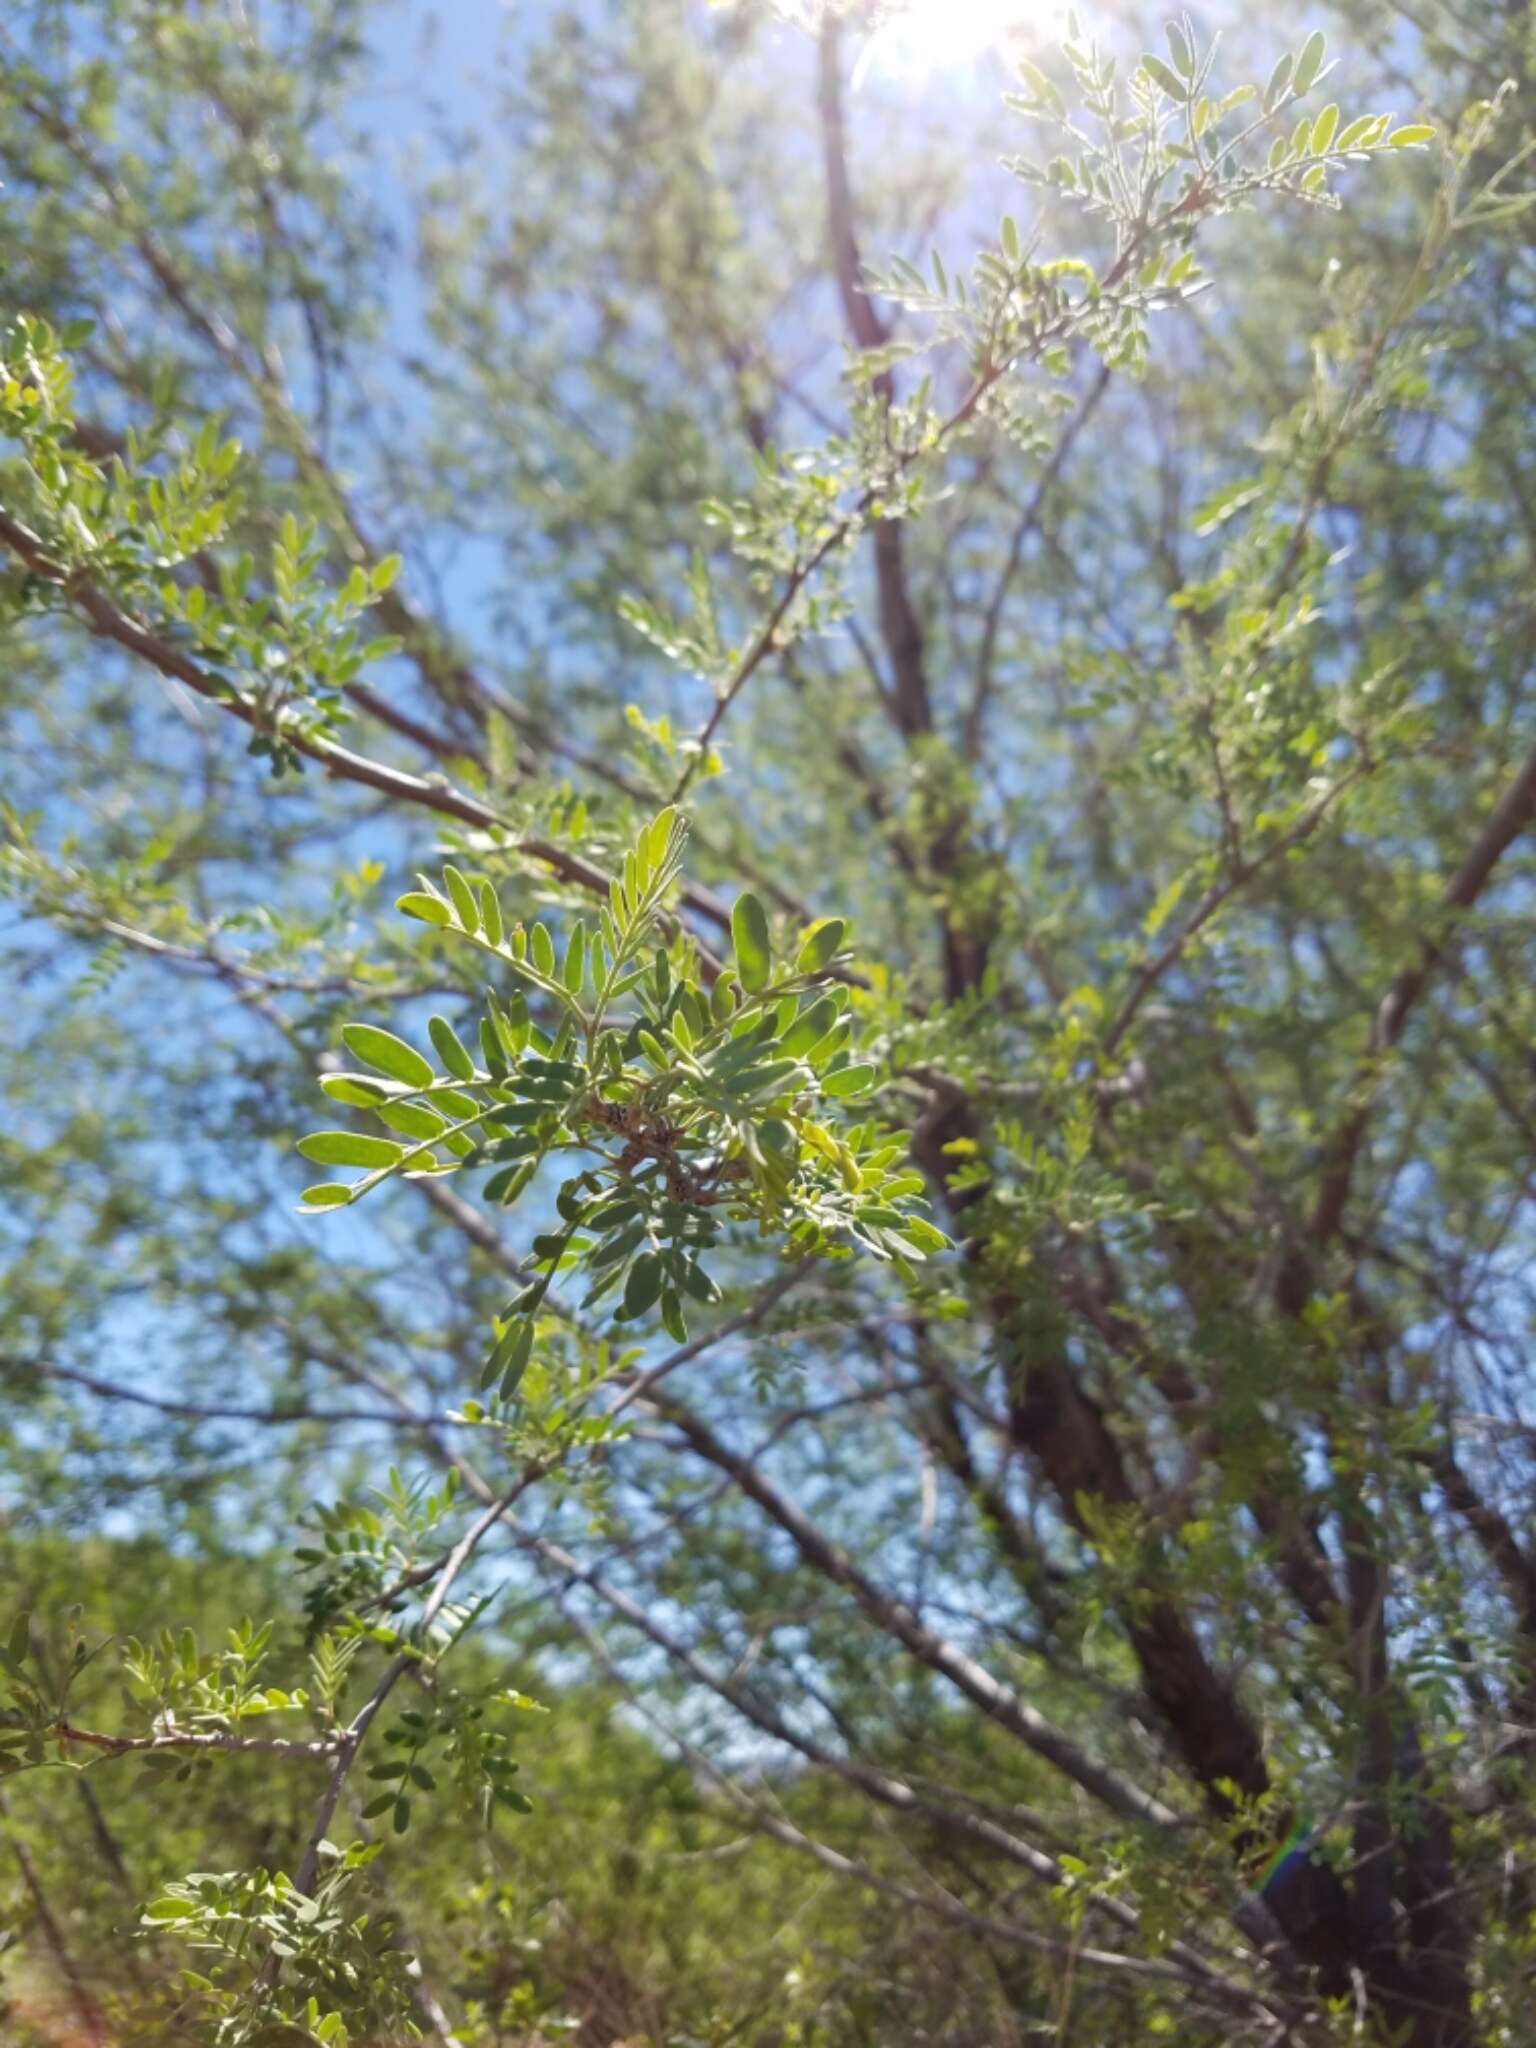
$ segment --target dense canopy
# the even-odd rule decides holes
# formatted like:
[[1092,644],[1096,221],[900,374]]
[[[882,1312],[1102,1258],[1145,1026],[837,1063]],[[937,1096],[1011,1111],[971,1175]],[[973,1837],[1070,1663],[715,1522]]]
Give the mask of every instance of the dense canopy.
[[1536,1688],[1532,1227],[1536,1182],[1536,402],[1530,20],[1519,6],[1368,0],[1162,13],[1090,0],[1064,25],[1029,7],[593,0],[428,11],[378,0],[16,0],[0,27],[0,1385],[0,1978],[17,2042],[608,2044],[1345,2043],[1457,2048],[1529,2039]]

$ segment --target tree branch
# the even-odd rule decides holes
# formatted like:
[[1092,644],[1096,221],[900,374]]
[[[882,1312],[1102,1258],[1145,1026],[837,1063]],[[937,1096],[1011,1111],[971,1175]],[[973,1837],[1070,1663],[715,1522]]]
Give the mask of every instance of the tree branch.
[[188,1731],[170,1730],[141,1737],[114,1735],[60,1720],[51,1731],[65,1744],[76,1742],[114,1756],[169,1751],[240,1753],[257,1753],[301,1760],[327,1759],[336,1757],[344,1738],[336,1737],[307,1742],[282,1738],[247,1737],[221,1731]]
[[986,712],[994,685],[996,646],[1008,592],[1021,564],[1025,542],[1038,526],[1048,497],[1060,477],[1076,443],[1102,399],[1112,377],[1110,365],[1104,362],[1088,391],[1059,438],[1014,529],[1005,562],[984,617],[971,700],[963,723],[961,747],[966,760],[975,761],[979,757]]
[[[834,272],[847,325],[858,349],[869,351],[881,347],[889,337],[868,293],[860,286],[860,269],[842,104],[839,18],[830,8],[824,16],[819,43],[819,100]],[[921,627],[908,590],[902,522],[877,518],[873,531],[879,625],[891,669],[890,705],[899,730],[908,740],[931,729],[932,715]],[[894,399],[894,379],[886,368],[873,379],[872,390],[887,413]]]
[[1208,925],[1225,903],[1263,872],[1312,836],[1324,821],[1336,802],[1368,772],[1364,764],[1346,773],[1319,796],[1283,835],[1255,859],[1231,866],[1220,882],[1212,885],[1183,927],[1155,958],[1140,970],[1104,1041],[1104,1056],[1112,1057],[1134,1021],[1143,1003],[1180,959],[1196,936]]
[[740,1492],[755,1503],[790,1536],[805,1561],[823,1577],[847,1589],[881,1630],[902,1643],[917,1660],[943,1677],[1004,1728],[1122,1818],[1166,1828],[1178,1826],[1179,1816],[1159,1799],[1090,1754],[956,1646],[925,1626],[903,1602],[879,1588],[748,1460],[730,1450],[701,1420],[675,1398],[664,1395],[653,1397],[651,1406],[677,1430],[695,1453],[731,1476]]
[[160,1413],[197,1421],[235,1421],[272,1426],[296,1426],[308,1423],[363,1423],[422,1429],[444,1426],[449,1418],[412,1413],[395,1414],[384,1410],[315,1409],[306,1407],[282,1408],[259,1408],[200,1403],[154,1396],[110,1382],[83,1370],[44,1363],[8,1361],[9,1365],[54,1381],[77,1385],[105,1399],[149,1408]]
[[[1360,1098],[1337,1132],[1307,1233],[1315,1250],[1325,1249],[1340,1229],[1349,1198],[1353,1175],[1369,1124],[1383,1057],[1396,1047],[1412,1009],[1445,956],[1442,942],[1427,936],[1421,940],[1416,960],[1400,972],[1378,1007],[1372,1026],[1369,1050],[1357,1073],[1353,1092]],[[1503,854],[1536,816],[1536,752],[1532,751],[1503,793],[1467,855],[1447,883],[1442,896],[1443,914],[1452,919],[1475,904]]]
[[1195,1980],[1182,1962],[1161,1962],[1069,1943],[968,1908],[941,1887],[925,1891],[884,1878],[865,1862],[849,1857],[808,1835],[777,1813],[768,1811],[711,1758],[663,1722],[619,1673],[605,1644],[578,1619],[575,1624],[641,1716],[696,1769],[704,1773],[763,1833],[811,1857],[835,1875],[852,1879],[883,1895],[954,1922],[972,1932],[1031,1949],[1063,1956],[1073,1954],[1090,1966],[1137,1976],[1172,1977],[1189,1987],[1209,1991],[1250,2011],[1257,2005],[1267,2018],[1274,2015],[1265,2002],[1212,1972]]
[[[93,632],[233,715],[258,733],[275,729],[296,752],[320,764],[331,778],[370,788],[394,799],[505,836],[512,849],[550,869],[558,878],[607,900],[610,878],[591,863],[544,839],[519,836],[494,810],[436,777],[424,778],[369,759],[322,736],[298,729],[289,713],[273,721],[251,701],[201,667],[170,642],[137,622],[83,573],[67,571],[51,559],[37,534],[0,508],[0,542],[35,575],[59,588]],[[685,885],[680,900],[715,923],[729,918],[709,894]]]
[[[318,1808],[306,1848],[294,1879],[298,1892],[311,1894],[318,1874],[322,1845],[346,1781],[369,1729],[402,1676],[421,1661],[415,1653],[403,1650],[393,1659],[337,1743],[334,1766]],[[491,1503],[449,1553],[415,1628],[421,1640],[445,1604],[454,1585],[491,1529],[541,1472],[524,1473],[505,1494]]]
[[[940,1803],[889,1772],[832,1754],[793,1728],[765,1699],[732,1675],[719,1673],[657,1621],[652,1613],[572,1555],[510,1515],[505,1519],[517,1540],[545,1562],[554,1565],[565,1580],[583,1585],[622,1619],[640,1631],[682,1669],[776,1741],[798,1752],[817,1769],[829,1771],[880,1803],[968,1837],[1028,1871],[1037,1881],[1055,1888],[1067,1878],[1058,1860],[994,1821],[963,1806]],[[1248,1994],[1218,1973],[1190,1944],[1176,1939],[1169,1944],[1169,1954],[1183,1965],[1193,1980],[1216,1985],[1240,1999]],[[1112,1894],[1093,1894],[1093,1907],[1130,1933],[1138,1930],[1141,1918],[1134,1907]]]

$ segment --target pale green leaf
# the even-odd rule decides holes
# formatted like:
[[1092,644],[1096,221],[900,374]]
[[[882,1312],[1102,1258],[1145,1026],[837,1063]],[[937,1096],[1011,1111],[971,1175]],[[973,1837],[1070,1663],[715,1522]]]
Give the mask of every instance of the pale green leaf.
[[392,1140],[346,1131],[322,1131],[306,1136],[298,1142],[297,1150],[313,1163],[371,1168],[386,1167],[397,1163],[403,1154],[403,1148]]
[[378,1027],[365,1024],[353,1024],[343,1028],[342,1037],[349,1050],[370,1067],[414,1087],[428,1087],[434,1078],[434,1069],[424,1056],[398,1037]]

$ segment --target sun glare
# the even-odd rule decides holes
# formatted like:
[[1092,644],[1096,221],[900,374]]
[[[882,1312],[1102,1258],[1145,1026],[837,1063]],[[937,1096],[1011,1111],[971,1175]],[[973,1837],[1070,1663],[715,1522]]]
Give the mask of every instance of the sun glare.
[[1033,22],[1037,25],[1041,7],[1030,0],[911,0],[891,12],[872,33],[858,68],[911,76],[967,65],[991,49],[1004,49]]

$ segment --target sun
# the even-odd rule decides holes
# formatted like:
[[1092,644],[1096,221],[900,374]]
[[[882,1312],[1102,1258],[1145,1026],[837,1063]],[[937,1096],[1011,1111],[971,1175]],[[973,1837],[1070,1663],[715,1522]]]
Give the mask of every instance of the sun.
[[1041,9],[1038,0],[898,0],[871,34],[857,68],[912,77],[970,64],[989,50],[1006,48],[1013,37],[1038,24]]

